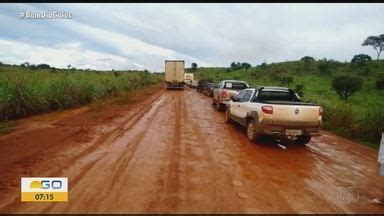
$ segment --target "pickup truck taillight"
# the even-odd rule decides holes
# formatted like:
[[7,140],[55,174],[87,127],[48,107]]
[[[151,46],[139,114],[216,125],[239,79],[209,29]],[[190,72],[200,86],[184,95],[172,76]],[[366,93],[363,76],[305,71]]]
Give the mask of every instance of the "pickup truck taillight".
[[319,116],[322,116],[323,112],[323,110],[321,106],[319,109]]
[[223,90],[222,93],[222,98],[226,98],[227,92],[228,91]]
[[266,113],[267,114],[273,114],[273,107],[268,105],[263,106],[261,108],[262,112]]

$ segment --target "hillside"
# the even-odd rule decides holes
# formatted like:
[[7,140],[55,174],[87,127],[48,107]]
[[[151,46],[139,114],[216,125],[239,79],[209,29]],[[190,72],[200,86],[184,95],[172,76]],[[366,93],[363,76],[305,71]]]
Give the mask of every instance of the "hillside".
[[[330,60],[308,61],[293,61],[268,64],[264,64],[246,69],[216,68],[197,68],[194,76],[198,79],[209,79],[216,82],[225,79],[238,79],[247,81],[252,86],[264,85],[275,86],[285,86],[297,90],[298,85],[302,85],[302,99],[305,101],[318,103],[324,107],[324,128],[330,129],[335,131],[342,135],[354,138],[372,145],[377,146],[381,137],[381,133],[384,132],[384,90],[380,90],[376,89],[376,81],[380,75],[384,70],[384,60],[374,61],[369,62],[366,66],[360,67],[350,63],[344,63]],[[346,100],[342,100],[332,87],[332,79],[340,75],[350,75],[360,77],[364,80],[361,90],[357,92]],[[281,78],[285,79],[291,77],[292,82],[288,84],[281,82]]]

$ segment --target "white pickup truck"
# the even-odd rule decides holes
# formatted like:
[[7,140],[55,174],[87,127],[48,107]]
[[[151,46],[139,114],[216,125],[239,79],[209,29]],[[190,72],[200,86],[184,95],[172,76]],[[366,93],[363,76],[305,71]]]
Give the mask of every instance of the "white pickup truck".
[[279,87],[260,87],[256,88],[248,88],[243,90],[236,95],[231,97],[231,101],[227,104],[225,115],[225,122],[235,121],[246,127],[248,140],[254,141],[262,134],[276,135],[285,140],[296,140],[300,143],[307,144],[311,139],[312,135],[317,134],[320,128],[322,121],[322,107],[311,103],[305,103],[301,102],[300,97],[291,89]]
[[220,111],[223,110],[230,100],[230,97],[235,95],[239,93],[242,89],[249,88],[249,86],[245,81],[239,80],[222,80],[214,89],[213,87],[212,104],[215,106],[216,110]]

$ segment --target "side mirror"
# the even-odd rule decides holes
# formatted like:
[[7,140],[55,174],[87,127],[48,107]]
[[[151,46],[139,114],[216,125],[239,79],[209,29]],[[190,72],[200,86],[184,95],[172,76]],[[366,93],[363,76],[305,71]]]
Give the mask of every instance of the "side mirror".
[[236,101],[234,96],[231,96],[230,99],[235,102]]

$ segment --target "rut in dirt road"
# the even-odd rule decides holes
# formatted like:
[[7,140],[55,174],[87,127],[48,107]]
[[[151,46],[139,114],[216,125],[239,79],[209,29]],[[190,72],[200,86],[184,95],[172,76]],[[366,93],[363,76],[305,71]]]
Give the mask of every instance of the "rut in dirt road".
[[[48,176],[53,174],[69,178],[69,201],[65,203],[20,203],[19,185],[9,185],[3,189],[13,200],[1,195],[0,213],[33,213],[313,213],[377,213],[384,212],[382,208],[368,204],[368,199],[377,195],[379,188],[379,177],[377,173],[376,151],[324,131],[307,145],[291,145],[285,150],[280,149],[269,138],[254,144],[248,141],[243,128],[238,125],[224,123],[223,113],[215,111],[211,106],[211,99],[190,89],[183,91],[166,90],[159,93],[127,110],[122,110],[112,117],[100,123],[72,132],[71,119],[81,119],[82,113],[68,118],[64,128],[68,128],[67,138],[56,142],[51,151],[42,151],[38,154],[30,155],[27,159],[37,161],[29,167],[30,173],[22,173],[24,158],[9,160],[7,168],[2,169],[9,173],[12,166],[19,170],[6,176],[9,180],[27,176]],[[338,188],[351,186],[360,192],[356,203],[339,200]],[[5,138],[0,138],[0,146],[10,154],[17,154],[17,148],[6,147],[6,140],[15,139],[15,135],[11,134]],[[50,163],[40,169],[40,158],[49,158]],[[93,121],[84,121],[85,126]]]

